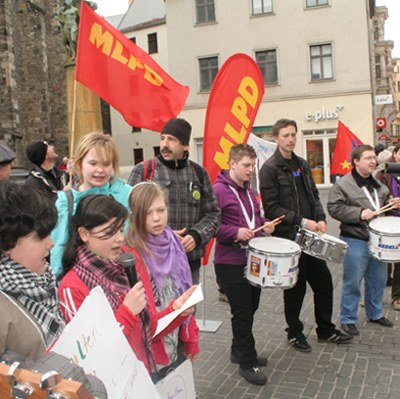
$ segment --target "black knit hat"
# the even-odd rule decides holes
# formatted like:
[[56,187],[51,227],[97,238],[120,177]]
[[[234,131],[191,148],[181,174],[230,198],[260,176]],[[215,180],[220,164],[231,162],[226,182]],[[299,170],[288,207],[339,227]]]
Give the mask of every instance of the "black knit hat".
[[173,118],[168,121],[164,126],[160,134],[167,134],[173,136],[177,138],[185,145],[189,145],[192,127],[186,120],[179,118]]
[[46,157],[47,153],[48,146],[47,142],[43,141],[39,141],[29,145],[26,150],[26,154],[29,160],[35,165],[40,166],[44,161]]
[[15,154],[4,142],[0,141],[0,165],[8,163],[14,160],[16,156]]

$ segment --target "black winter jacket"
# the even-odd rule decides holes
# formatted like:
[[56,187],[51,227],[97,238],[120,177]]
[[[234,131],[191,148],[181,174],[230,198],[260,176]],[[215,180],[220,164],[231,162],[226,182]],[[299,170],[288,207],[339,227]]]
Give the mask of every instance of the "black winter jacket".
[[[300,213],[300,202],[306,200],[299,197],[292,169],[288,166],[278,148],[273,155],[264,163],[260,171],[260,190],[265,217],[272,220],[282,215],[286,215],[281,224],[277,225],[273,235],[293,240],[303,217]],[[303,159],[292,153],[293,157],[302,170],[302,174],[313,212],[313,218],[316,222],[325,221],[326,217],[319,196],[318,190],[312,178],[310,168],[307,162]]]

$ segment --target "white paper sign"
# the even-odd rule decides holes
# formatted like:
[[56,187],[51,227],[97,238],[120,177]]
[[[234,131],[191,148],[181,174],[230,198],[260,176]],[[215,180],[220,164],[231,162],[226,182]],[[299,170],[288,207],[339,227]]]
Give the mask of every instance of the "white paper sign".
[[166,377],[156,384],[156,386],[162,398],[163,399],[194,399],[196,398],[192,364],[190,360],[186,360],[177,368],[166,376]]
[[169,313],[160,319],[158,321],[156,330],[153,337],[157,335],[162,331],[177,317],[187,309],[195,305],[200,302],[204,299],[203,293],[201,288],[201,284],[199,284],[194,291],[181,308]]
[[117,322],[107,299],[101,287],[96,287],[85,300],[52,349],[54,351],[69,358],[84,369],[86,373],[95,375],[101,379],[106,387],[109,398],[134,399],[140,398],[161,399],[143,363],[137,359]]

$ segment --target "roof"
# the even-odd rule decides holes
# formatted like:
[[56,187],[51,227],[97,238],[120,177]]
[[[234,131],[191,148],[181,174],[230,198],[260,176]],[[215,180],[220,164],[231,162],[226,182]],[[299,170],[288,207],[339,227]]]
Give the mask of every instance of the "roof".
[[165,23],[165,4],[164,0],[134,0],[118,26],[119,31],[127,31],[155,25],[162,23]]

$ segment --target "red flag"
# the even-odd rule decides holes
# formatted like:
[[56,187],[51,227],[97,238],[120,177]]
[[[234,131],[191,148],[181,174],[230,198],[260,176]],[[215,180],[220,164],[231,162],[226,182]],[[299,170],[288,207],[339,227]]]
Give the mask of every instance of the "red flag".
[[340,120],[338,123],[338,129],[335,147],[332,159],[330,175],[339,175],[343,176],[350,172],[352,168],[351,161],[351,154],[353,149],[357,146],[363,144]]
[[[225,61],[218,73],[213,83],[209,98],[206,112],[203,145],[203,165],[207,170],[213,184],[220,169],[229,169],[228,158],[230,149],[234,144],[247,142],[260,104],[264,94],[264,83],[262,75],[258,66],[254,60],[245,54],[235,54]],[[213,243],[212,239],[207,245],[202,264],[207,264]]]
[[238,143],[246,143],[250,133],[261,101],[264,94],[264,84],[262,75],[258,66],[254,60],[247,55],[238,53],[232,56],[223,64],[214,81],[210,94],[206,111],[203,146],[203,165],[209,173],[211,181],[214,182],[220,169],[228,169],[228,157],[231,146]]
[[165,123],[170,119],[177,116],[182,109],[189,93],[189,88],[178,83],[167,74],[149,55],[93,11],[88,4],[82,1],[79,29],[79,33],[76,66],[76,79],[100,96],[121,113],[129,125],[139,127],[146,128],[160,132]]

